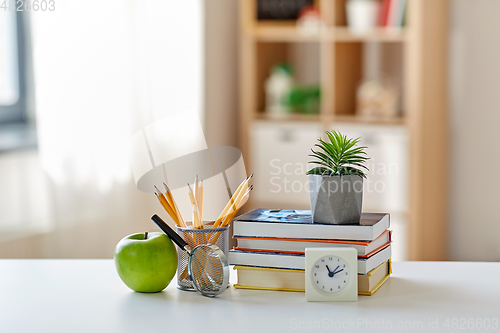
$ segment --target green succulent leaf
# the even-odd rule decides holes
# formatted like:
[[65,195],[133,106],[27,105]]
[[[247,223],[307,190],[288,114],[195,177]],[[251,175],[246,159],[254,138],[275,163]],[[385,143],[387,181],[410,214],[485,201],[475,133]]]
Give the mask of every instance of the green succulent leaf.
[[314,168],[313,168],[307,172],[308,175],[311,174],[325,176],[331,176],[332,174],[332,170],[328,168],[322,167],[316,167]]
[[320,165],[309,170],[307,174],[311,174],[327,176],[338,176],[357,175],[366,178],[365,171],[369,170],[365,164],[368,159],[365,149],[368,147],[364,146],[357,146],[361,138],[351,139],[337,131],[326,131],[329,143],[320,138],[318,139],[318,143],[314,145],[318,150],[311,149],[312,154],[308,155],[316,159],[308,163]]

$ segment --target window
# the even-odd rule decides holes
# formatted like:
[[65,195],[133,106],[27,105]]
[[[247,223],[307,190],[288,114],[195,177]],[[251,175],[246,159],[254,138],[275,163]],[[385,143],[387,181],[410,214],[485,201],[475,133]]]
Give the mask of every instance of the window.
[[25,113],[26,103],[25,92],[24,67],[25,63],[24,54],[24,33],[23,29],[22,14],[14,11],[2,11],[0,14],[0,124],[4,123],[21,122],[25,120]]
[[6,10],[7,11],[0,11],[0,153],[8,151],[30,148],[35,148],[37,145],[36,134],[36,129],[33,121],[27,121],[33,119],[34,111],[28,112],[28,100],[34,100],[27,97],[32,89],[27,89],[26,82],[32,82],[31,66],[27,66],[28,63],[26,55],[29,54],[29,43],[26,13]]

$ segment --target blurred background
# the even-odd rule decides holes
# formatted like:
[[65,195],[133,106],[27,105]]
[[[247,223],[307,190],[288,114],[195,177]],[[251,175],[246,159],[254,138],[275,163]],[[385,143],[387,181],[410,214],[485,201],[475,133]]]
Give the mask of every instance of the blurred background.
[[336,129],[368,146],[370,174],[365,182],[363,211],[391,212],[394,260],[441,260],[500,261],[500,219],[494,208],[500,183],[493,171],[500,167],[498,152],[500,115],[498,101],[500,74],[499,0],[228,0],[140,1],[136,0],[80,1],[26,1],[18,11],[8,5],[0,9],[0,258],[112,258],[115,243],[130,233],[156,229],[148,218],[162,210],[154,195],[138,191],[130,166],[129,141],[132,135],[154,121],[182,112],[197,112],[208,146],[236,146],[243,152],[247,173],[254,173],[255,190],[245,208],[284,208],[309,209],[306,169],[310,149],[326,130]]

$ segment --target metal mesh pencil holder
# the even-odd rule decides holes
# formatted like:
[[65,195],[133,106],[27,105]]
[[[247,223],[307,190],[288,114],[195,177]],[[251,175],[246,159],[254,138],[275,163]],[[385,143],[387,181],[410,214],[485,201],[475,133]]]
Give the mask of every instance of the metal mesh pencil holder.
[[[177,227],[177,232],[189,245],[191,249],[201,244],[212,244],[219,247],[227,257],[229,248],[229,227],[215,228],[211,228],[210,225],[205,225],[205,229],[199,229],[183,228]],[[189,277],[188,270],[188,265],[189,255],[184,251],[178,251],[177,285],[178,289],[190,291],[196,291]]]

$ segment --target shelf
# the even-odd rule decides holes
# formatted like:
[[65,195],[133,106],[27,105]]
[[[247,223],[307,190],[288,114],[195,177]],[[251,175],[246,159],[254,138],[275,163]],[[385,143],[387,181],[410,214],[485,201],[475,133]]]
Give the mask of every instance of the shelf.
[[371,31],[364,33],[353,33],[349,28],[345,27],[337,27],[330,30],[329,36],[333,41],[344,42],[366,42],[370,41],[389,42],[404,42],[407,38],[407,34],[405,29],[393,28],[377,28]]
[[[360,132],[365,127],[369,130],[405,130],[411,139],[404,153],[408,160],[404,167],[408,170],[408,227],[413,231],[405,242],[411,260],[446,260],[446,221],[447,203],[445,175],[447,170],[447,126],[442,122],[446,115],[447,91],[446,80],[441,80],[446,73],[449,27],[449,1],[417,0],[407,1],[406,18],[407,26],[400,28],[377,27],[365,33],[356,34],[349,29],[346,8],[348,0],[315,0],[321,11],[321,16],[325,24],[315,35],[305,35],[297,28],[296,21],[257,21],[255,14],[257,0],[240,0],[241,39],[239,101],[240,147],[245,159],[259,162],[252,148],[251,122],[260,121],[271,127],[279,124],[316,127],[314,132],[335,128],[360,127]],[[266,104],[264,84],[269,76],[269,70],[278,62],[289,62],[299,68],[298,82],[310,82],[314,73],[314,81],[321,84],[321,115],[288,114],[274,115],[263,113]],[[373,118],[356,115],[358,85],[369,73],[364,64],[373,62],[373,72],[376,67],[398,86],[400,103],[404,108],[404,114],[394,118]],[[250,204],[261,205],[254,196]],[[265,149],[280,149],[270,143]],[[372,42],[380,44],[373,48],[366,44]],[[432,164],[425,162],[432,159]]]
[[294,25],[269,25],[257,25],[250,31],[250,35],[258,41],[265,42],[319,42],[323,41],[334,42],[368,42],[372,41],[387,42],[405,42],[407,39],[407,33],[405,29],[389,28],[378,28],[366,33],[362,33],[358,34],[354,33],[346,27],[327,28],[316,34],[312,35],[304,34]]
[[278,121],[324,121],[338,123],[372,124],[389,125],[405,125],[405,118],[401,116],[396,117],[392,118],[378,118],[366,117],[354,115],[334,115],[322,116],[317,114],[313,115],[292,113],[288,114],[270,114],[262,112],[256,113],[255,119],[261,120]]
[[284,121],[320,121],[320,115],[316,114],[300,114],[296,113],[284,114],[272,114],[261,112],[257,114],[255,118],[261,120]]
[[251,34],[256,40],[264,42],[318,42],[322,40],[322,34],[308,35],[302,33],[293,25],[286,26],[274,25],[262,25],[256,27],[252,30]]
[[392,118],[378,118],[366,117],[354,115],[334,115],[333,121],[337,123],[346,123],[369,124],[374,124],[397,125],[405,125],[405,118],[401,116],[396,117]]

